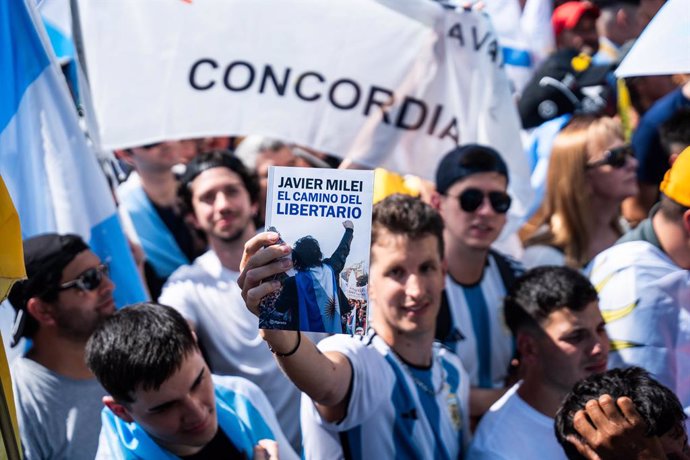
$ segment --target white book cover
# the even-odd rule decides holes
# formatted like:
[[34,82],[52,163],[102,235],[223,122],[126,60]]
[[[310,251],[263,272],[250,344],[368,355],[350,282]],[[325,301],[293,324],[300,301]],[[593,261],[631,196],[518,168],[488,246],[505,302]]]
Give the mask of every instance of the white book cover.
[[264,298],[260,307],[260,327],[266,329],[281,329],[331,333],[364,334],[368,325],[368,283],[374,176],[374,171],[286,167],[271,167],[269,171],[266,210],[266,230],[278,231],[282,240],[292,248],[293,268],[278,278],[283,282],[281,288],[273,294]]

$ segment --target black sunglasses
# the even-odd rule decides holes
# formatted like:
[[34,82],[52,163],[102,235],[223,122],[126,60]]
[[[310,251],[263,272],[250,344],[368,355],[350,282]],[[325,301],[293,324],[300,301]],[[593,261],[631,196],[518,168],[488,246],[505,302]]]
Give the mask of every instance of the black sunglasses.
[[108,276],[109,272],[108,266],[104,264],[101,264],[97,266],[86,270],[75,279],[59,286],[59,291],[66,290],[75,287],[83,291],[92,291],[98,288],[101,284],[103,278]]
[[492,191],[485,194],[485,192],[476,188],[468,188],[462,192],[458,197],[452,197],[458,199],[461,209],[466,212],[474,212],[482,205],[485,196],[488,196],[491,206],[496,213],[503,214],[507,212],[511,205],[512,199],[507,193],[498,191]]
[[625,166],[629,157],[634,157],[634,152],[632,146],[628,144],[606,150],[604,158],[595,162],[586,164],[586,169],[591,169],[608,164],[614,168],[619,169]]

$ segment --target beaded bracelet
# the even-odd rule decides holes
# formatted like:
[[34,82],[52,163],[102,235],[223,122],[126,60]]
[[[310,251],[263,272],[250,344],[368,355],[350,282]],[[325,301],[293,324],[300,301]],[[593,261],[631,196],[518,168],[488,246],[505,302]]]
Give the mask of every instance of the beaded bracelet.
[[270,344],[268,344],[269,350],[275,355],[282,358],[288,357],[296,353],[301,344],[301,331],[297,331],[298,333],[298,339],[297,343],[293,349],[286,353],[282,353],[275,350],[273,348]]

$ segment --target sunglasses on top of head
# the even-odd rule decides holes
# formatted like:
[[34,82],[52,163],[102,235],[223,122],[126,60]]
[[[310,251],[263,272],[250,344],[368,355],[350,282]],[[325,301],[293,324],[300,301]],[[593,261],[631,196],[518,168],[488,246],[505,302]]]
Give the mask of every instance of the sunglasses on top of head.
[[75,287],[83,291],[92,291],[98,288],[101,284],[103,278],[108,276],[109,272],[108,266],[104,264],[101,264],[97,266],[86,270],[75,279],[67,282],[59,286],[59,291],[70,289]]
[[631,145],[627,144],[607,150],[604,154],[604,158],[595,162],[589,163],[586,166],[587,169],[593,169],[605,165],[609,165],[616,169],[619,169],[625,166],[629,157],[634,157],[634,152]]
[[459,196],[455,197],[451,196],[453,198],[457,198],[462,210],[469,213],[478,210],[484,201],[485,196],[488,196],[492,208],[496,213],[503,214],[507,212],[511,205],[512,199],[507,193],[499,191],[491,191],[487,193],[477,188],[467,188]]

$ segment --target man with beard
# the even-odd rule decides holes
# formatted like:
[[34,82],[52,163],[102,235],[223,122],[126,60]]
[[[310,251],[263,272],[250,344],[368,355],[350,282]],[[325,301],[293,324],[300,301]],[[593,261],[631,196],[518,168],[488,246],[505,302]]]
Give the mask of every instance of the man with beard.
[[32,345],[26,354],[13,362],[11,367],[18,413],[21,438],[25,459],[93,459],[97,450],[100,427],[101,400],[106,393],[85,364],[85,345],[91,334],[103,320],[114,312],[115,306],[112,295],[115,286],[108,277],[108,269],[77,235],[45,234],[27,239],[24,243],[25,265],[28,279],[15,285],[10,292],[9,299],[17,312],[13,343],[23,336],[31,339]]
[[164,287],[159,302],[177,309],[188,321],[195,331],[213,374],[240,376],[252,381],[264,391],[275,410],[284,432],[294,447],[299,448],[299,393],[283,375],[258,334],[258,319],[247,310],[236,282],[245,242],[257,233],[253,219],[257,211],[258,184],[255,177],[251,175],[241,161],[226,151],[214,151],[197,156],[188,164],[178,192],[184,209],[196,229],[206,237],[210,250],[193,261],[193,265],[183,266],[173,273]]

